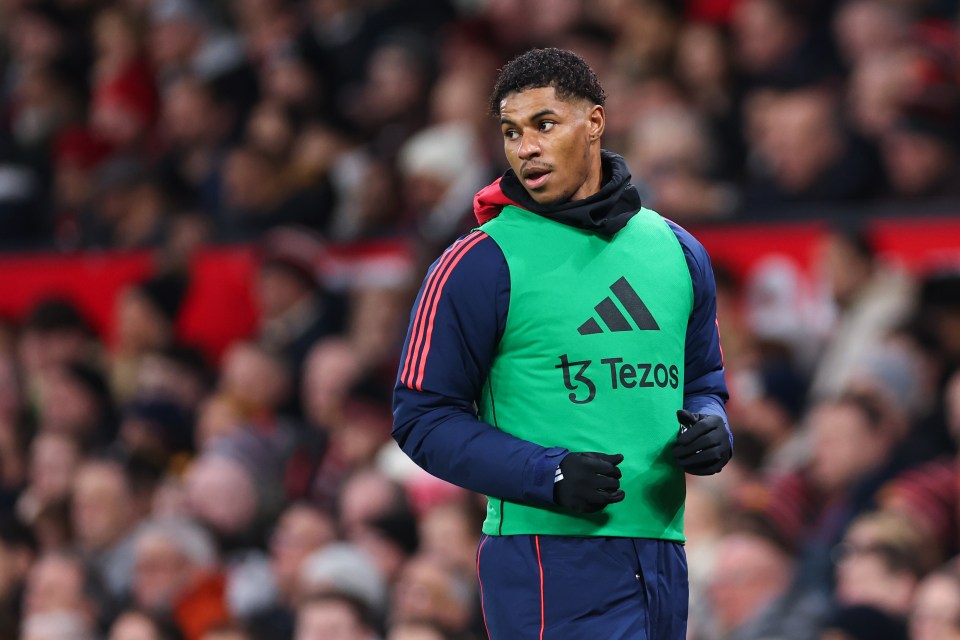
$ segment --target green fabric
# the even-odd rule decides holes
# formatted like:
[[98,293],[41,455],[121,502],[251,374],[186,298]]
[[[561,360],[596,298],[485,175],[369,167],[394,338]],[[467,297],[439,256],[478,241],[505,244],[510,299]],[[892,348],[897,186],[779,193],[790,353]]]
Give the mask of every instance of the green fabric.
[[597,514],[577,514],[555,508],[525,505],[490,497],[483,531],[489,535],[532,534],[639,537],[683,541],[684,474],[672,461],[670,448],[679,430],[675,412],[682,407],[686,329],[692,306],[692,283],[680,243],[665,221],[652,210],[641,209],[612,240],[509,205],[498,216],[481,227],[502,249],[509,269],[511,288],[506,325],[478,409],[483,420],[517,437],[549,447],[623,454],[621,486],[627,498]]

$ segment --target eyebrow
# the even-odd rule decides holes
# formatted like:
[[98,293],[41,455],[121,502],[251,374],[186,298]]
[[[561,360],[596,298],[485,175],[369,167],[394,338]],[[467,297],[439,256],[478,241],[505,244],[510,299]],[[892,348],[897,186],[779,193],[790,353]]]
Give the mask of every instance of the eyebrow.
[[[537,112],[530,117],[529,120],[534,121],[547,115],[559,115],[554,110],[550,109],[544,109]],[[508,118],[501,116],[500,121],[500,125],[507,124],[516,124]]]

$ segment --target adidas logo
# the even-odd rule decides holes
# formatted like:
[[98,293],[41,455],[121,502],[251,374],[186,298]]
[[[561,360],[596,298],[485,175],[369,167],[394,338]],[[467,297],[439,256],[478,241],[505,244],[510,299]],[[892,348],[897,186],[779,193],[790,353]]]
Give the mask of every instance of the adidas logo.
[[[622,277],[609,287],[614,296],[636,325],[637,330],[660,330],[659,326],[646,306],[636,292],[627,281],[625,277]],[[613,332],[631,331],[635,330],[613,299],[609,295],[596,305],[594,309],[608,329]],[[604,330],[595,318],[591,317],[578,328],[578,332],[582,335],[601,334]]]

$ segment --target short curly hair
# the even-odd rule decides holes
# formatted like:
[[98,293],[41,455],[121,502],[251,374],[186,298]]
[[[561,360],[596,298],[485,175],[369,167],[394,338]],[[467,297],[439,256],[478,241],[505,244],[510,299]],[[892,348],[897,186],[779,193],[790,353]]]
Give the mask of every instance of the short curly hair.
[[559,99],[582,98],[598,105],[604,105],[606,95],[595,73],[582,57],[573,52],[556,48],[541,48],[530,50],[514,58],[501,69],[490,98],[490,111],[495,116],[500,116],[500,104],[508,94],[536,88],[553,87]]

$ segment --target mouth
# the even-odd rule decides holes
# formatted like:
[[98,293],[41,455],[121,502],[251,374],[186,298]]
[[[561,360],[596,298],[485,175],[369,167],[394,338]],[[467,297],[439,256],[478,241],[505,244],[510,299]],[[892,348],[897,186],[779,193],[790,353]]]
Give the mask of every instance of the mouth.
[[543,168],[530,168],[522,171],[522,177],[524,183],[528,189],[536,189],[542,187],[547,180],[551,172],[550,170]]

